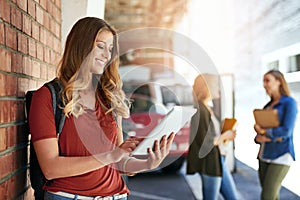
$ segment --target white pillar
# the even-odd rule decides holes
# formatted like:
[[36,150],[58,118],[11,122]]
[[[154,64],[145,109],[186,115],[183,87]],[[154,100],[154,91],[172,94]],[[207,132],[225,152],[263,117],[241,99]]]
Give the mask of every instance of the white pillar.
[[65,42],[67,35],[76,21],[81,18],[84,17],[89,16],[93,17],[104,18],[105,8],[105,0],[62,0],[61,2],[62,16],[62,48],[64,48]]

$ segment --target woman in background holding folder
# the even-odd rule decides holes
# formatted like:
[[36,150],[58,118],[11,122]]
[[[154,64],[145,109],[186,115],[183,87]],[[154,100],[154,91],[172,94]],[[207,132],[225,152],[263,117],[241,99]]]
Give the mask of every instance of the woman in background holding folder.
[[271,128],[263,127],[257,124],[253,125],[257,134],[255,138],[255,142],[260,144],[260,148],[258,156],[259,162],[259,168],[258,170],[260,182],[262,188],[261,199],[269,199],[267,200],[279,199],[279,193],[281,186],[281,184],[295,158],[293,139],[293,134],[297,112],[297,106],[295,100],[290,95],[290,91],[283,75],[279,70],[269,70],[264,76],[263,81],[263,85],[267,93],[271,99],[264,107],[264,109],[277,109],[279,121],[280,123],[278,127]]
[[225,200],[235,200],[239,199],[235,184],[232,176],[225,163],[226,147],[225,141],[229,140],[233,140],[237,133],[233,130],[228,130],[221,134],[221,128],[220,123],[214,114],[209,104],[212,100],[212,96],[208,86],[202,74],[195,78],[193,87],[193,91],[195,95],[195,105],[197,109],[197,113],[192,117],[191,121],[190,142],[189,153],[187,159],[187,174],[199,173],[202,181],[202,191],[204,200],[217,200],[220,191]]

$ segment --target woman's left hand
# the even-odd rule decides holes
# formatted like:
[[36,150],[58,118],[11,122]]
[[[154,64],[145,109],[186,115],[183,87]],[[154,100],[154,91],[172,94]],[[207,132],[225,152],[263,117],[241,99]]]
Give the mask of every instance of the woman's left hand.
[[273,141],[265,135],[259,134],[257,134],[254,140],[258,143],[269,142]]
[[148,169],[153,169],[159,166],[164,159],[169,153],[171,145],[174,139],[175,134],[173,133],[172,132],[168,138],[167,139],[166,135],[162,137],[161,141],[159,143],[157,140],[154,142],[154,146],[153,149],[149,148],[148,149],[149,156],[147,160]]

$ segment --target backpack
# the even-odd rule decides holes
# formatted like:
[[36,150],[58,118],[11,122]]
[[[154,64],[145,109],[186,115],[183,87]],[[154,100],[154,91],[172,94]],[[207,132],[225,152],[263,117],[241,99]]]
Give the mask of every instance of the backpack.
[[[31,139],[30,141],[30,177],[31,185],[34,190],[34,195],[36,200],[40,200],[44,199],[44,192],[43,187],[45,184],[47,182],[47,184],[52,181],[47,181],[44,175],[43,174],[39,165],[35,151]],[[60,94],[63,88],[63,86],[60,81],[56,78],[51,81],[44,84],[50,91],[51,93],[52,99],[53,111],[55,118],[56,131],[57,133],[58,139],[64,125],[65,120],[65,116],[62,109],[60,108],[63,106],[62,101],[60,97]],[[30,133],[29,120],[30,107],[35,105],[31,105],[32,96],[35,91],[28,91],[25,95],[25,100],[26,104],[25,111],[27,119],[26,122],[27,133]]]

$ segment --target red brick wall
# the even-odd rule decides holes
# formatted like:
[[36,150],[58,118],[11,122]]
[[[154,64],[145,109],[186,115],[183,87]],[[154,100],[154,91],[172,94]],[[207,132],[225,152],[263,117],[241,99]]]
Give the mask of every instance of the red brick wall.
[[32,199],[32,192],[28,178],[28,135],[24,131],[24,122],[25,118],[24,109],[24,95],[27,90],[38,88],[46,81],[55,77],[56,66],[61,53],[61,0],[0,0],[0,199]]

